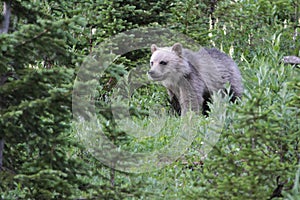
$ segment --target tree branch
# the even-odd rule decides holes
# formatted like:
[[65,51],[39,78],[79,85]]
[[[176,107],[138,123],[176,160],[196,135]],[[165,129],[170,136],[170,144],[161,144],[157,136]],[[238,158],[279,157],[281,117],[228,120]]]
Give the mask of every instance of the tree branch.
[[41,37],[46,33],[48,32],[48,29],[45,29],[45,30],[39,33],[32,38],[29,39],[24,41],[14,47],[16,48],[20,46],[26,45],[27,44]]

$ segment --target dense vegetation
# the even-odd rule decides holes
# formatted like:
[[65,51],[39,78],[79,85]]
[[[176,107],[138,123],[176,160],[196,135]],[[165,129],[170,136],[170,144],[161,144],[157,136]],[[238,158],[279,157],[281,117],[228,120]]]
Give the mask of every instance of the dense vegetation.
[[[299,114],[300,100],[300,66],[282,63],[282,57],[289,55],[300,56],[300,5],[298,0],[243,0],[237,1],[225,0],[149,1],[117,0],[37,1],[21,0],[5,0],[0,7],[3,12],[0,39],[1,48],[0,61],[0,199],[267,199],[271,198],[300,199],[300,118]],[[218,48],[233,57],[241,70],[245,91],[243,98],[238,104],[230,104],[216,96],[211,112],[222,112],[222,106],[228,105],[222,128],[215,123],[218,118],[198,116],[187,122],[171,113],[165,89],[157,84],[147,84],[131,92],[127,83],[144,80],[150,56],[150,47],[127,52],[121,56],[107,56],[111,64],[104,70],[86,67],[92,65],[91,56],[103,55],[101,45],[105,44],[113,48],[114,36],[132,29],[148,32],[150,27],[159,30],[169,30],[182,35],[203,46]],[[145,170],[130,160],[131,167],[126,171],[104,162],[106,153],[93,152],[91,148],[103,144],[94,139],[99,129],[118,148],[132,153],[141,152],[162,152],[169,153],[174,159],[166,165]],[[111,102],[123,95],[115,91],[116,87],[130,92],[125,101],[131,121],[119,120]],[[203,134],[211,129],[221,133],[219,140],[205,157],[198,151],[205,140]],[[186,145],[183,140],[175,142],[179,132],[185,132],[187,126],[194,126],[198,132]],[[94,105],[87,105],[73,90],[86,91]],[[168,45],[178,39],[184,44],[184,39],[160,35],[160,39]],[[134,48],[120,37],[122,48],[114,51]],[[158,117],[154,113],[158,111],[164,113]],[[143,37],[146,45],[152,42]],[[9,26],[4,23],[9,15]],[[83,109],[78,111],[73,108],[79,107]],[[89,144],[94,140],[97,144]]]

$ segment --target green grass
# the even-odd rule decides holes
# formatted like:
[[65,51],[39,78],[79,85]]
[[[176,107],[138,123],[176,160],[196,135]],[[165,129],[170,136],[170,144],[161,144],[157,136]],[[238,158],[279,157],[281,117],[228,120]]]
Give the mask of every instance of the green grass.
[[[114,121],[114,126],[118,133],[123,132],[128,137],[120,142],[113,141],[119,151],[147,155],[140,158],[143,164],[130,167],[127,172],[133,172],[133,174],[125,174],[121,171],[107,170],[113,171],[115,184],[120,188],[135,188],[135,191],[124,195],[124,199],[246,199],[267,199],[276,187],[276,178],[279,174],[285,180],[290,180],[294,177],[297,164],[297,142],[299,138],[299,122],[297,118],[299,105],[298,87],[299,79],[299,69],[292,66],[280,64],[280,55],[276,53],[277,49],[269,46],[270,56],[258,55],[251,60],[243,62],[240,66],[244,80],[245,92],[242,100],[236,104],[227,104],[228,100],[216,95],[210,117],[196,116],[189,118],[183,118],[172,115],[164,101],[166,97],[163,89],[152,85],[138,89],[128,101],[131,106],[138,105],[143,108],[145,115],[135,115],[125,118],[119,118]],[[105,125],[109,121],[98,118],[91,129],[86,123],[80,125],[79,133],[90,133],[89,129],[106,131]],[[293,185],[293,181],[288,181],[285,188]],[[159,108],[151,113],[152,107],[158,105]],[[291,199],[290,193],[283,193]],[[106,174],[110,179],[112,175]],[[185,131],[191,128],[191,132]],[[88,138],[84,134],[82,138]]]

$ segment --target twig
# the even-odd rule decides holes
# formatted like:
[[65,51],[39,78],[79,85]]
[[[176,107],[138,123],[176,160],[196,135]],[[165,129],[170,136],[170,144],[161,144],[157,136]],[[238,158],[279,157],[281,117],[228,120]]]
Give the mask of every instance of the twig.
[[34,40],[38,39],[39,38],[50,30],[46,29],[45,30],[38,34],[33,37],[33,38],[26,40],[15,46],[15,48],[21,46],[22,46],[33,41]]

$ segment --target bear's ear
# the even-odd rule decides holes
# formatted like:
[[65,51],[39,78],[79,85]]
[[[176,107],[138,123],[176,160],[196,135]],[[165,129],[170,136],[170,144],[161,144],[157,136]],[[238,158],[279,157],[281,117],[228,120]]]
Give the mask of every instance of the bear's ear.
[[152,44],[151,47],[151,52],[152,54],[159,48],[154,44]]
[[172,47],[172,51],[173,51],[179,56],[183,55],[182,54],[182,45],[179,43],[175,43]]

